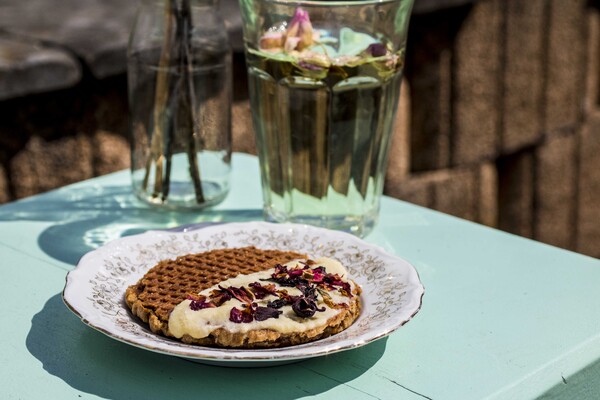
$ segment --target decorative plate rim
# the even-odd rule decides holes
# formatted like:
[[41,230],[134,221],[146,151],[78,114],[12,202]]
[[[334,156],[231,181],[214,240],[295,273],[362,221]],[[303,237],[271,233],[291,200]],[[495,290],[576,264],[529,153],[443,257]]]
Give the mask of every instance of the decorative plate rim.
[[[424,290],[416,269],[404,259],[389,253],[379,246],[368,243],[351,234],[300,224],[279,224],[261,221],[257,222],[193,224],[167,230],[150,230],[140,234],[119,238],[84,255],[75,268],[67,274],[62,297],[67,307],[87,325],[112,338],[136,347],[160,353],[187,358],[196,361],[228,364],[233,361],[244,364],[263,361],[291,361],[320,356],[359,347],[387,336],[411,320],[421,309]],[[124,301],[125,289],[136,281],[159,260],[189,253],[224,247],[240,247],[254,245],[260,248],[274,248],[301,251],[313,256],[331,256],[340,259],[349,271],[351,277],[364,288],[361,297],[363,310],[353,325],[344,331],[324,339],[295,346],[265,349],[224,349],[187,344],[152,333],[149,328],[131,313]]]

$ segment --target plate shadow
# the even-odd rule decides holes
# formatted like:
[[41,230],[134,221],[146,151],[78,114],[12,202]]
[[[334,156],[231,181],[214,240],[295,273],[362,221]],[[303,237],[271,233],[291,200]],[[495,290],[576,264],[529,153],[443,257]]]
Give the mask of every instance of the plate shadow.
[[[26,339],[26,345],[29,352],[40,361],[47,372],[59,378],[74,389],[104,398],[117,399],[143,398],[147,399],[184,398],[202,398],[293,399],[322,393],[345,384],[350,391],[354,390],[350,382],[368,371],[384,355],[386,344],[385,338],[359,348],[291,364],[262,368],[227,368],[192,362],[172,356],[155,353],[119,342],[85,325],[65,306],[59,293],[48,300],[40,311],[33,316],[31,328]],[[360,396],[362,392],[356,391],[356,395]]]

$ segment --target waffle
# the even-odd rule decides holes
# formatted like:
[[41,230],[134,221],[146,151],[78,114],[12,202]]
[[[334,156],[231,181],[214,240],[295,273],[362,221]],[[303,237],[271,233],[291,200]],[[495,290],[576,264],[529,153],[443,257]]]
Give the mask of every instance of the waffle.
[[135,315],[148,324],[152,332],[170,336],[167,325],[170,312],[191,293],[197,293],[218,283],[241,274],[247,274],[273,268],[275,264],[282,263],[307,256],[294,252],[274,250],[263,250],[253,247],[221,249],[195,254],[190,254],[178,257],[174,260],[165,260],[161,261],[147,272],[136,284],[127,288],[125,296],[126,303]]
[[[169,332],[168,322],[171,311],[191,293],[197,293],[221,282],[241,274],[248,274],[273,268],[277,264],[282,264],[295,259],[308,258],[303,254],[288,251],[264,250],[252,247],[213,250],[203,253],[183,255],[173,260],[163,260],[153,267],[134,285],[126,289],[125,301],[134,314],[147,324],[153,332],[169,337],[175,337]],[[209,346],[247,348],[280,347],[304,343],[326,337],[344,330],[352,324],[360,312],[360,304],[359,300],[360,288],[356,286],[355,296],[348,309],[341,312],[321,326],[307,331],[291,334],[281,334],[275,331],[260,329],[243,333],[233,333],[221,328],[216,330],[208,337],[198,339],[185,334],[180,340],[186,343]]]

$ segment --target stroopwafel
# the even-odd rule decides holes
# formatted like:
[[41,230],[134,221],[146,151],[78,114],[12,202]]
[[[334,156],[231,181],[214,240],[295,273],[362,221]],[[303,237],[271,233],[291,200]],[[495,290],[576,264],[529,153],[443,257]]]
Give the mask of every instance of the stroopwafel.
[[197,293],[227,279],[234,277],[240,274],[248,274],[273,268],[277,263],[284,263],[299,258],[305,258],[306,255],[290,251],[270,250],[264,250],[253,247],[221,249],[195,254],[190,254],[178,257],[174,260],[165,260],[161,261],[147,272],[136,284],[127,288],[125,296],[126,302],[134,314],[148,324],[153,332],[169,336],[167,324],[170,312],[191,293]]
[[[185,300],[189,300],[191,294],[196,294],[237,276],[250,274],[268,270],[292,260],[307,259],[306,255],[294,252],[275,250],[264,250],[252,247],[213,250],[203,253],[183,255],[173,260],[161,261],[147,272],[137,283],[126,290],[126,302],[134,314],[148,324],[153,332],[171,337],[176,337],[169,331],[169,317],[174,308]],[[325,321],[308,329],[282,333],[275,329],[254,329],[241,332],[223,327],[216,328],[207,337],[194,337],[186,334],[178,338],[186,343],[212,346],[246,348],[258,348],[286,346],[304,343],[335,334],[349,327],[359,315],[361,307],[360,300],[360,287],[351,281],[353,297],[350,293],[348,303]]]

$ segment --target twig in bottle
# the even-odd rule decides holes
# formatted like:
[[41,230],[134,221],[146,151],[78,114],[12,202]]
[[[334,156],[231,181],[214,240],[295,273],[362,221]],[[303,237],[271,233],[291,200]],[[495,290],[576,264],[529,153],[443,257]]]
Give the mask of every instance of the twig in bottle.
[[[165,29],[157,73],[153,115],[153,126],[149,157],[147,161],[144,179],[141,185],[145,191],[148,187],[153,163],[154,165],[154,182],[152,196],[165,203],[169,195],[173,152],[178,142],[184,144],[188,158],[190,175],[194,186],[196,201],[201,204],[204,200],[200,171],[197,156],[197,127],[195,92],[192,76],[193,60],[191,49],[192,44],[190,38],[193,27],[192,22],[190,0],[171,0],[166,0],[164,13]],[[176,140],[181,135],[186,135],[184,140]]]
[[185,121],[184,124],[190,133],[187,142],[187,150],[189,169],[190,174],[194,187],[197,203],[204,203],[204,196],[200,177],[200,173],[197,156],[197,142],[196,137],[198,133],[195,128],[198,123],[196,112],[197,108],[195,98],[195,91],[192,73],[193,61],[191,50],[191,40],[192,25],[190,0],[182,0],[182,4],[180,18],[182,28],[181,33],[180,59],[181,63],[181,77],[184,88],[182,91],[182,109],[185,110],[183,117]]

